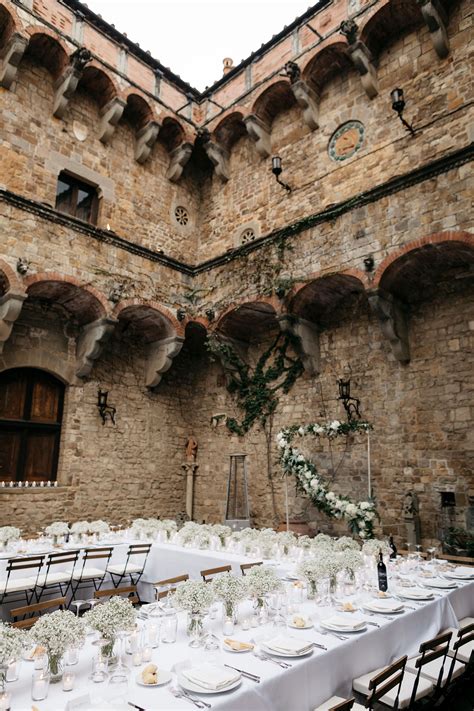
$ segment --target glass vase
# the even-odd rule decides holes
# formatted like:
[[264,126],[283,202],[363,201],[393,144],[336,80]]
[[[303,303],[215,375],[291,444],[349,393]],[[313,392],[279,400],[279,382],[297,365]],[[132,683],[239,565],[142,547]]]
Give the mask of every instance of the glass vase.
[[236,621],[237,614],[236,616],[236,604],[232,602],[226,602],[224,603],[225,615],[226,618],[231,618],[235,625]]
[[329,600],[331,605],[335,604],[335,600],[337,589],[337,576],[330,576],[329,580],[328,591]]
[[55,655],[50,655],[48,658],[48,671],[50,675],[50,683],[53,684],[58,683],[62,680],[63,674],[62,657]]
[[114,637],[110,638],[106,637],[103,640],[104,644],[101,644],[101,653],[102,657],[106,660],[109,666],[115,661],[116,661],[116,657],[114,653],[115,639]]
[[317,596],[317,585],[316,581],[312,580],[308,580],[307,583],[307,599],[310,600],[315,600]]
[[191,640],[188,646],[195,648],[201,646],[201,642],[203,634],[203,616],[201,613],[189,612],[188,617],[187,633]]

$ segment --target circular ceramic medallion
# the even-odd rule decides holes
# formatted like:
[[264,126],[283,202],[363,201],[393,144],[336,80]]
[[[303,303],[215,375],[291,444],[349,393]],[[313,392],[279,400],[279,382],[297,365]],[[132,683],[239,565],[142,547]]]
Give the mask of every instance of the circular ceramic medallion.
[[341,125],[334,133],[329,141],[328,150],[330,158],[335,161],[343,161],[349,158],[357,152],[363,145],[365,133],[364,125],[358,121],[350,121]]

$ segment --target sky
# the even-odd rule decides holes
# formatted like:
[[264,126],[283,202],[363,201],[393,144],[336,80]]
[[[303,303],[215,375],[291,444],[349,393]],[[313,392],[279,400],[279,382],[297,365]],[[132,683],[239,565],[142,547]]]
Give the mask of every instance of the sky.
[[204,3],[200,0],[87,0],[87,6],[134,41],[139,43],[142,49],[149,50],[154,57],[195,88],[202,90],[221,77],[224,57],[231,57],[236,65],[305,11],[312,4],[311,0],[288,0],[284,2],[276,0],[208,0]]

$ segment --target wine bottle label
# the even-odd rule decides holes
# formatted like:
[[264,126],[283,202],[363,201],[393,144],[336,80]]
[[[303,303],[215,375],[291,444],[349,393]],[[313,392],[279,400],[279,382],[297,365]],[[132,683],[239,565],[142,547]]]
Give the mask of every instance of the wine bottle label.
[[378,580],[379,590],[384,592],[387,591],[388,585],[387,575],[386,570],[384,565],[383,567],[385,570],[378,570]]

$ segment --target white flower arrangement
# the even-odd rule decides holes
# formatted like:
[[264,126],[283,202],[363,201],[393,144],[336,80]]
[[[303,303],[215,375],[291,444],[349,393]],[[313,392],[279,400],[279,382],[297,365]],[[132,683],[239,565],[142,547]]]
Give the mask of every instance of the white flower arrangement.
[[187,541],[188,543],[192,542],[194,548],[195,547],[203,550],[210,549],[212,541],[212,537],[208,529],[200,531]]
[[224,602],[226,608],[232,607],[247,596],[248,592],[247,586],[244,577],[237,577],[230,573],[224,573],[224,574],[216,576],[211,583],[212,588],[215,598]]
[[321,565],[317,558],[308,558],[302,561],[298,566],[297,571],[298,576],[305,578],[306,580],[314,585],[320,580],[325,577],[325,573],[324,569]]
[[230,537],[232,533],[232,529],[228,526],[220,524],[216,524],[212,526],[212,534],[216,536],[220,539],[222,545],[225,545],[226,541]]
[[341,554],[337,554],[332,551],[321,550],[320,554],[316,559],[321,572],[321,577],[330,578],[335,578],[340,571],[343,570],[343,566],[341,558]]
[[45,528],[45,534],[49,536],[66,536],[69,532],[69,525],[65,522],[54,522]]
[[354,573],[358,569],[363,566],[364,563],[362,555],[359,551],[351,548],[347,548],[339,553],[339,558],[341,566],[344,570]]
[[175,605],[179,608],[194,614],[202,613],[214,602],[214,591],[211,585],[204,582],[192,580],[188,580],[178,586],[173,599]]
[[130,600],[118,596],[114,596],[108,601],[102,604],[97,605],[91,610],[86,613],[83,618],[85,623],[93,629],[97,630],[105,639],[113,639],[118,631],[126,631],[133,630],[136,624],[136,612]]
[[160,526],[160,521],[155,518],[143,519],[145,518],[138,518],[133,521],[131,527],[131,531],[136,539],[154,539],[160,530],[164,530]]
[[282,584],[273,568],[266,566],[253,566],[248,572],[246,576],[246,583],[250,594],[257,598],[262,598],[265,594],[274,592],[280,588]]
[[110,532],[110,528],[108,523],[102,520],[96,520],[89,523],[89,533],[101,535],[106,534]]
[[0,528],[0,543],[6,544],[14,540],[18,540],[20,538],[21,532],[19,528],[11,526],[4,526]]
[[313,541],[314,540],[307,535],[302,535],[300,536],[299,536],[296,543],[297,547],[303,550],[308,550],[312,547]]
[[70,611],[57,610],[49,614],[44,615],[40,617],[31,630],[30,634],[33,641],[37,644],[45,647],[49,658],[57,660],[62,657],[68,648],[74,646],[79,646],[84,642],[85,636],[85,628],[82,619],[78,618]]
[[342,551],[349,550],[360,551],[360,545],[357,541],[347,536],[342,536],[335,541],[334,546],[337,551]]
[[297,537],[293,532],[289,531],[284,531],[276,533],[276,539],[277,543],[283,547],[285,553],[288,553],[290,548],[295,545],[296,545],[297,541]]
[[6,665],[11,661],[19,659],[21,656],[23,646],[26,644],[27,637],[24,631],[10,626],[0,621],[0,666]]
[[372,540],[365,542],[362,548],[363,555],[370,556],[378,556],[381,549],[384,556],[385,556],[390,554],[391,550],[389,545],[386,541],[378,539],[372,539]]
[[279,432],[276,437],[277,444],[280,451],[280,460],[285,473],[295,476],[299,489],[305,492],[317,508],[332,518],[345,519],[351,531],[364,539],[373,537],[373,523],[377,515],[374,502],[370,501],[354,502],[348,497],[339,495],[329,490],[327,484],[321,479],[313,462],[309,460],[293,445],[293,441],[296,437],[315,436],[325,436],[330,439],[356,432],[368,432],[373,428],[368,422],[354,421],[342,423],[336,420],[323,425],[316,423],[303,426],[294,426],[286,428]]
[[328,534],[318,533],[314,538],[312,542],[314,548],[329,549],[334,547],[334,541]]
[[87,534],[89,531],[89,525],[90,525],[88,521],[79,521],[74,523],[73,523],[71,527],[71,533],[76,535],[80,535]]

